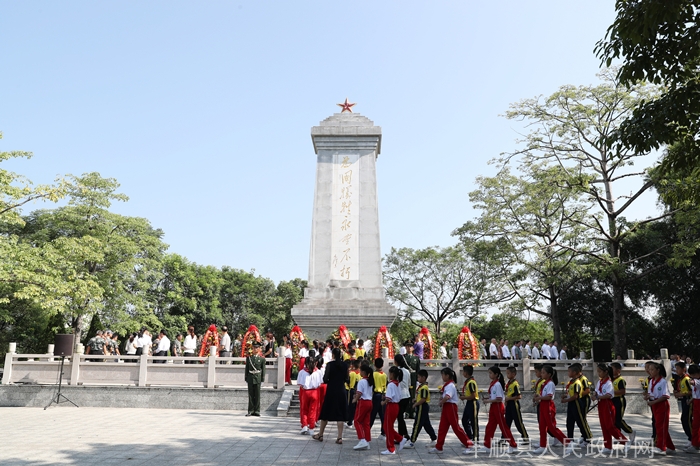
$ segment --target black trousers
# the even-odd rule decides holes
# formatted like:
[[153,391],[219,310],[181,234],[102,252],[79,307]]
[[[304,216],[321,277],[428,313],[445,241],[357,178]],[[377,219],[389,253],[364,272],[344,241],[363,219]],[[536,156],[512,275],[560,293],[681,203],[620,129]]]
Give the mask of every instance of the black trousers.
[[398,433],[405,438],[409,437],[405,420],[405,416],[404,416],[411,401],[411,398],[405,398],[400,400],[399,405],[399,410],[397,419],[398,421]]
[[[415,372],[411,372],[411,383],[409,389],[411,403],[411,405],[414,399],[415,401],[415,392],[417,385],[417,373]],[[412,409],[407,409],[409,416],[410,419],[414,419],[414,410]]]
[[375,392],[372,399],[373,405],[372,410],[370,416],[370,429],[373,425],[377,415],[379,415],[380,420],[381,424],[381,434],[385,436],[384,425],[384,408],[382,404],[383,393],[379,393]]
[[613,397],[612,402],[615,409],[616,416],[615,421],[616,426],[620,431],[628,434],[633,432],[633,429],[625,422],[623,418],[626,407],[626,400],[624,396],[619,397]]
[[574,438],[574,427],[578,426],[582,436],[585,440],[590,441],[592,436],[586,417],[586,400],[581,398],[567,403],[567,438]]
[[464,430],[467,435],[472,441],[477,442],[479,437],[478,415],[480,407],[480,402],[477,400],[467,400],[463,413],[462,424]]
[[[159,351],[154,355],[157,356],[167,356],[167,351]],[[166,362],[166,360],[156,360],[155,363],[165,364]]]
[[415,408],[415,419],[413,429],[411,435],[411,442],[415,443],[422,429],[424,429],[432,441],[436,441],[437,437],[434,429],[430,421],[429,414],[429,405],[427,402],[421,404]]
[[352,388],[348,390],[347,405],[347,425],[350,426],[353,424],[357,403],[353,403],[352,401],[356,393],[356,388]]
[[[680,398],[681,408],[681,422],[683,430],[687,437],[689,441],[692,440],[691,417],[691,405],[688,404],[688,400],[692,398]],[[694,414],[698,416],[698,413]]]
[[529,439],[528,434],[523,422],[520,406],[519,400],[512,400],[506,402],[505,409],[505,419],[509,429],[514,421],[517,429],[523,439]]
[[260,396],[261,384],[256,384],[248,383],[248,414],[255,415],[260,415]]
[[[193,358],[195,357],[195,354],[193,353],[184,353],[183,355],[184,357]],[[185,364],[196,364],[197,362],[197,361],[193,359],[191,360],[185,360]]]

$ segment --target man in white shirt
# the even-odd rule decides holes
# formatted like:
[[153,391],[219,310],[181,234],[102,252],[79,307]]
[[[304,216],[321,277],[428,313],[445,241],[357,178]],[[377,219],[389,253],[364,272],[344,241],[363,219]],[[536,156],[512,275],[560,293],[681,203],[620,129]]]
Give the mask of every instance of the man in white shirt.
[[541,359],[541,357],[537,342],[534,342],[533,345],[531,352],[532,359],[537,360]]
[[[165,328],[159,332],[158,344],[155,356],[167,356],[170,348],[170,341],[168,337]],[[157,360],[154,362],[166,364],[166,360]]]
[[405,344],[401,346],[399,350],[399,353],[402,355],[406,355],[407,351],[406,347],[406,343],[403,343]]
[[547,339],[545,339],[541,347],[542,358],[545,359],[551,359],[550,350],[550,346]]
[[567,350],[567,346],[565,345],[563,345],[559,355],[559,359],[562,360],[567,360],[568,358],[566,351]]
[[511,359],[511,355],[510,351],[508,347],[508,342],[509,341],[505,340],[503,345],[501,349],[503,359]]
[[440,359],[447,359],[447,343],[448,342],[444,341],[443,342],[439,349],[439,353]]
[[550,359],[555,359],[553,360],[559,359],[559,352],[557,346],[558,342],[557,341],[553,341],[552,345],[550,348]]
[[[194,327],[189,325],[188,330],[188,334],[185,336],[183,346],[183,356],[193,358],[195,355],[197,344],[197,338],[194,332]],[[198,361],[190,360],[192,361],[185,361],[185,363],[190,364],[194,364]]]
[[532,352],[530,344],[530,340],[526,340],[525,343],[525,347],[524,345],[525,350],[524,357],[532,358]]
[[[228,332],[227,326],[223,326],[222,329],[223,334],[220,339],[219,354],[220,357],[231,357],[231,338]],[[220,364],[229,364],[229,361],[221,361]]]
[[491,343],[489,349],[489,358],[492,359],[498,359],[498,352],[496,340],[495,338],[492,338]]

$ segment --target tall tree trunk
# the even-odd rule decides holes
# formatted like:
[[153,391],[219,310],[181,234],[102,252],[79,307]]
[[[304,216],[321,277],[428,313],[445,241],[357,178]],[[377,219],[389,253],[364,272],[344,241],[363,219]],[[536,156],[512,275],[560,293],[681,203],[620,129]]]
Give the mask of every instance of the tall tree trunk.
[[614,349],[616,355],[621,355],[625,359],[627,352],[625,319],[624,288],[621,279],[615,275],[613,275],[613,313]]
[[80,315],[76,317],[73,317],[72,322],[72,326],[73,332],[75,336],[74,340],[76,344],[81,342],[82,336],[82,331],[83,317],[84,316]]
[[549,288],[550,302],[550,314],[553,327],[554,335],[554,339],[562,345],[561,334],[561,328],[559,312],[558,307],[558,296],[555,287],[551,284]]

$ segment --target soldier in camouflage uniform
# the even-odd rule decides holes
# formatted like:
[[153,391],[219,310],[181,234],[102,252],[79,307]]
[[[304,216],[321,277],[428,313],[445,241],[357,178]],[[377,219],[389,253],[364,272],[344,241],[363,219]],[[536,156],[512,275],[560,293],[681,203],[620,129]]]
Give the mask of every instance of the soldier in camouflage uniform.
[[249,399],[247,416],[260,416],[260,399],[261,385],[265,377],[265,358],[261,356],[260,351],[261,342],[255,341],[252,343],[254,351],[252,355],[246,358],[245,379],[248,385],[248,397]]
[[[103,336],[103,332],[98,330],[95,336],[89,340],[87,346],[87,350],[88,354],[92,355],[105,354],[105,346],[106,342]],[[95,362],[104,362],[104,359],[88,359]]]

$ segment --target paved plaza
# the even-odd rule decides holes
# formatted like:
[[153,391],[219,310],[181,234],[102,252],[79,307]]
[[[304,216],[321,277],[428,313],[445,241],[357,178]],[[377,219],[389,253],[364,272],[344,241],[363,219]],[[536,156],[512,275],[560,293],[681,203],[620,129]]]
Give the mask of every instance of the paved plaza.
[[[323,466],[348,465],[390,465],[489,464],[498,463],[547,465],[552,464],[635,464],[649,457],[642,446],[632,450],[627,459],[570,456],[562,459],[562,447],[552,449],[558,456],[531,457],[525,453],[497,458],[466,456],[461,453],[463,449],[453,434],[449,434],[443,455],[430,455],[424,446],[427,436],[421,436],[415,449],[406,449],[393,456],[379,455],[384,446],[373,440],[371,451],[355,451],[351,448],[357,443],[355,430],[346,431],[343,445],[335,445],[336,427],[326,432],[324,444],[299,434],[299,419],[270,417],[248,418],[240,411],[219,411],[110,408],[75,408],[61,405],[44,410],[40,408],[0,408],[0,465],[48,465],[59,464],[82,465],[254,465],[258,466],[275,465],[315,464]],[[700,455],[689,455],[679,450],[677,454],[664,457],[656,456],[652,461],[662,463],[698,464]],[[649,417],[630,414],[627,421],[640,432],[638,439],[646,440],[650,434]],[[671,423],[672,435],[679,448],[685,444],[677,416]],[[534,414],[526,414],[525,422],[535,435],[536,422]],[[592,422],[594,436],[600,435],[597,417]],[[558,417],[560,425],[565,418],[561,413]],[[378,425],[374,425],[373,436],[378,433]],[[482,432],[486,424],[483,416]]]

